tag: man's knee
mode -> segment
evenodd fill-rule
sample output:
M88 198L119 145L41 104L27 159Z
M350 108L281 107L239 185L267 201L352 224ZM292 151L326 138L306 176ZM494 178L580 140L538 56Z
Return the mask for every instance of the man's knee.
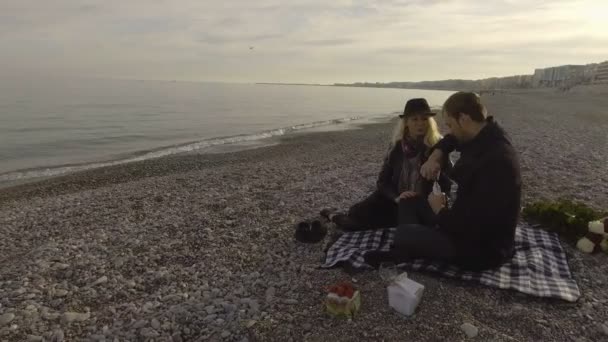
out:
M422 235L425 229L431 229L427 227L419 224L404 224L398 226L396 232L394 243L395 246L404 247L416 246L420 244L421 238L425 238Z
M447 259L452 258L455 254L455 248L450 238L433 228L418 224L406 224L398 227L394 242L394 247L406 252L413 257L419 257L437 259Z

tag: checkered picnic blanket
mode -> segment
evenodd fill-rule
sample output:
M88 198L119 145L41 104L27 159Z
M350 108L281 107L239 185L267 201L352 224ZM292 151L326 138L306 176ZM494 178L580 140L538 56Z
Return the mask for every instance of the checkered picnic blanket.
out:
M464 271L452 265L420 259L401 265L406 268L417 271L430 271L454 278L475 281L488 286L504 289L513 289L533 296L558 298L572 302L577 300L580 296L580 291L570 272L565 254L562 248L557 235L522 223L516 228L515 247L515 254L512 260L498 269L489 270L480 272ZM350 263L354 268L369 267L364 262L363 256L367 251L374 250L388 251L395 235L395 228L345 233L329 248L323 268L333 267L340 263Z

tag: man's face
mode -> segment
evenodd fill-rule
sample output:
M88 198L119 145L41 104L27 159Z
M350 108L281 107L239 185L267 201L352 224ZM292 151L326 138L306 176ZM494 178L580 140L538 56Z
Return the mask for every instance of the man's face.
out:
M448 128L450 134L451 134L460 142L464 142L465 140L464 132L462 127L458 120L444 112L443 113L443 118L445 123Z

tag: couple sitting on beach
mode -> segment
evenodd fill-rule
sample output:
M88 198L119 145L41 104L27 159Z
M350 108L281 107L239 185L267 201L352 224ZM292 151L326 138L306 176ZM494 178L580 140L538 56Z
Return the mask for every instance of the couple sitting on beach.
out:
M346 214L341 214L329 209L322 210L321 214L344 230L350 231L397 227L394 243L389 251L370 251L365 256L365 262L374 267L386 261L401 262L417 258L437 260L455 264L465 269L480 270L497 267L512 257L516 224L520 211L521 181L518 157L505 131L489 116L478 95L474 93L458 92L448 98L443 107L443 117L450 133L442 138L433 117L437 114L432 112L425 99L411 99L407 103L398 125L388 154L384 161L377 183L377 190L364 200L352 206ZM450 193L452 179L458 185L456 197L450 207L446 195ZM447 155L455 149L461 153L460 158L453 167ZM433 192L433 185L442 189Z

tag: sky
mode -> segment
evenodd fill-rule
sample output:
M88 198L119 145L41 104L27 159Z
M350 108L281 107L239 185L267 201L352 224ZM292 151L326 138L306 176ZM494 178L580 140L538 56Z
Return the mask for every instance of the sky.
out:
M608 60L608 0L386 0L378 1L310 0L306 1L274 0L237 1L185 0L0 0L0 74L59 75L81 77L237 82L288 82L307 83L416 81L459 78L472 79L533 73L535 68L568 64L585 64Z

